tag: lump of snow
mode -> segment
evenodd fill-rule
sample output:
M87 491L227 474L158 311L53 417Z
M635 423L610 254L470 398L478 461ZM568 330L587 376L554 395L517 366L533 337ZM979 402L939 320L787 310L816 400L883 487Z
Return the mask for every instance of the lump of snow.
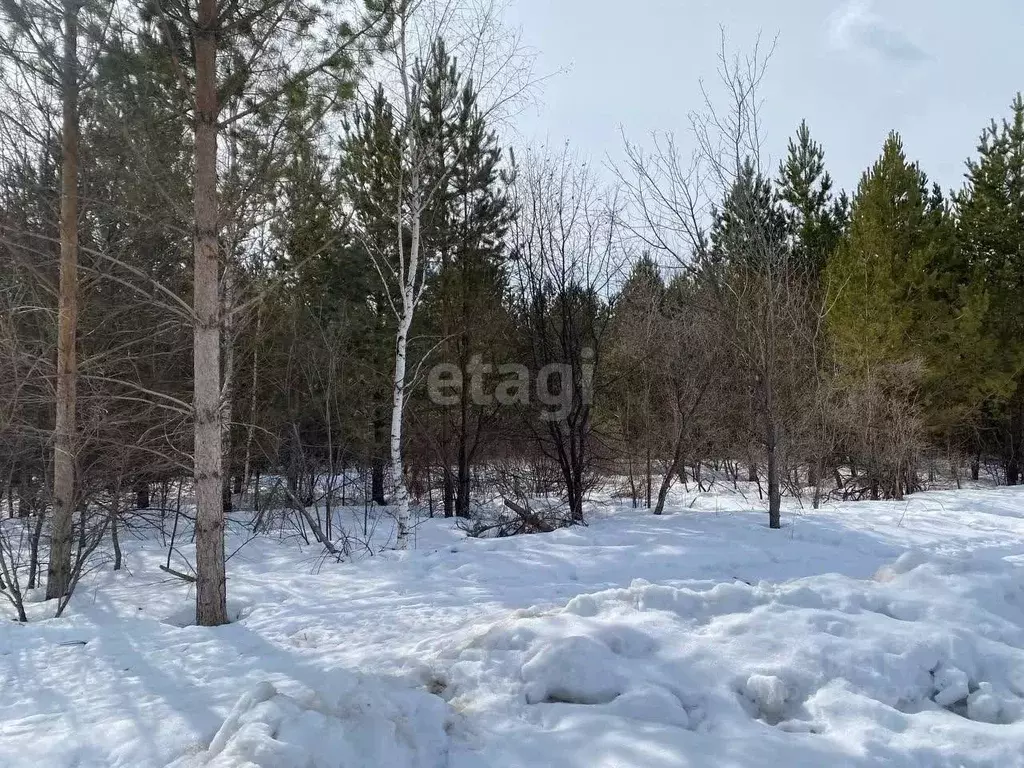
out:
M593 595L585 594L572 598L567 604L565 608L565 612L582 617L592 617L597 615L599 610L597 601Z
M1002 723L1002 702L992 689L991 683L981 683L976 691L967 698L967 715L969 719L982 723Z
M753 674L748 677L744 686L744 693L757 707L763 717L769 720L778 720L783 716L789 697L788 689L784 681L777 677L769 675Z
M340 765L350 768L368 768L387 765L391 768L438 768L445 764L447 749L447 706L437 697L411 690L385 692L363 682L345 693L344 699L333 705L314 695L301 700L282 694L270 682L262 682L240 698L227 717L206 751L201 754L183 757L168 768L335 768Z
M610 714L650 723L674 726L685 729L691 729L691 719L689 713L683 707L678 697L662 687L652 685L624 693L606 706L604 710Z
M898 576L909 572L927 562L927 558L921 551L911 550L902 554L894 563L883 566L877 570L874 576L875 580L881 582L887 582Z
M941 665L933 672L935 691L933 701L941 707L947 708L967 698L970 692L968 676L965 672L953 666Z
M610 702L623 692L626 680L618 673L616 657L607 646L591 638L583 636L572 636L556 640L544 646L535 656L522 666L522 678L527 683L526 699L529 704L551 701L580 704L604 704Z
M657 643L649 634L626 626L613 625L601 628L597 635L598 639L604 643L615 654L629 658L642 659L657 650Z

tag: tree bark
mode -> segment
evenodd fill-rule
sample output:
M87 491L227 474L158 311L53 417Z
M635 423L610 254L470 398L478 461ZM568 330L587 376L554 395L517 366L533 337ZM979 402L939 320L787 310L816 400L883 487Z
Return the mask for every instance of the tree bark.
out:
M469 396L468 388L463 387L460 397L460 423L458 439L457 465L456 516L460 518L468 518L470 514L470 501L471 489L469 431ZM465 361L462 360L462 370L465 370ZM461 355L465 359L465 354Z
M259 343L253 345L252 375L250 383L250 397L249 422L247 426L244 459L242 476L243 480L243 486L247 487L251 477L252 457L252 445L255 434L259 379ZM255 336L257 340L262 338L262 312L258 308L256 321ZM252 496L256 497L256 488Z
M456 490L453 475L450 466L446 465L442 467L442 495L443 511L444 517L449 518L454 517L456 506Z
M27 585L27 589L34 589L37 585L37 579L39 571L39 549L42 536L43 527L45 516L41 509L37 514L31 537L30 544L29 573Z
M685 432L685 428L680 428L676 435L672 461L666 470L659 489L657 503L653 514L658 515L663 514L665 503L675 475L682 461L683 445Z
M136 509L148 509L150 505L150 484L142 479L136 481L135 485L136 505Z
M114 556L113 570L117 571L122 568L123 558L120 542L118 525L120 492L120 487L113 494L110 520L111 538Z
M460 446L459 455L458 477L457 479L458 485L456 499L456 516L460 518L470 518L471 486L471 478L469 457L465 446Z
M646 486L646 508L650 509L652 505L652 485L653 481L652 464L652 453L649 438L646 449Z
M227 623L224 539L224 516L222 502L222 455L220 365L220 310L218 249L217 124L219 112L216 73L216 48L217 0L199 0L198 22L194 35L196 80L195 84L194 273L193 278L194 342L193 355L194 377L194 486L196 502L196 623L201 626L214 626Z
M70 588L73 520L75 508L76 394L77 364L76 349L77 327L78 188L78 81L77 62L78 0L64 0L63 56L61 81L62 99L62 145L60 231L60 257L54 462L54 502L46 597L51 600L65 596Z
M374 503L382 506L387 504L384 485L385 461L383 457L384 443L384 429L385 423L382 414L377 414L373 423L373 455L371 459L371 498Z
M1024 382L1020 382L1010 404L1011 410L1008 451L1006 470L1006 479L1007 485L1015 486L1020 482L1021 468L1022 440L1024 442Z
M400 321L396 339L396 349L390 442L390 453L395 491L393 502L395 509L397 527L396 548L401 550L408 549L410 508L408 490L404 476L402 450L402 432L403 424L408 332L411 324L411 312L406 308Z
M769 520L770 528L775 529L781 528L781 495L777 451L778 453L778 427L772 423L769 427L766 468L769 503Z
M222 450L221 468L222 478L222 507L225 515L229 515L233 509L231 478L232 462L231 439L231 426L233 418L234 377L235 369L234 342L234 325L231 309L234 305L234 283L230 268L224 270L223 279L223 291L221 313L221 341L223 345L223 374L221 388L221 428Z

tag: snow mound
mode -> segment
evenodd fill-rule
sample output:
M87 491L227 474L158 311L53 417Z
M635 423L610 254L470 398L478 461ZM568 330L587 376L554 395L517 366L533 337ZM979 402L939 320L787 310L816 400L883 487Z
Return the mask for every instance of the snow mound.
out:
M750 700L757 708L762 717L769 721L780 722L785 712L786 706L790 698L786 683L778 677L770 675L753 674L747 678L744 688L744 692Z
M331 702L312 692L296 697L283 694L269 682L261 682L239 699L204 752L183 757L168 768L355 768L440 768L446 764L449 718L447 705L435 696L413 690L386 691L365 681L359 683L340 700Z
M967 674L958 668L940 664L933 673L935 688L935 693L932 699L939 706L948 708L958 702L966 700L970 692L969 679Z
M637 688L621 695L605 706L601 710L608 714L642 722L672 726L683 729L690 729L699 722L699 714L692 718L679 697L666 689L655 685L650 685Z
M537 654L522 667L522 676L527 685L525 694L527 702L531 704L546 701L556 701L579 704L604 704L612 701L624 691L625 681L615 670L615 658L608 646L598 641L585 636L574 636L552 642L541 648Z
M600 742L628 756L621 765L673 766L671 754L705 754L710 766L725 740L752 765L773 765L784 756L801 765L813 754L863 755L849 765L1020 765L1024 747L1024 589L1021 567L1011 560L956 562L912 553L863 581L831 573L781 583L697 582L676 586L636 580L629 587L576 596L560 609L517 613L470 638L456 637L436 655L444 665L445 695L454 705L481 718L506 718L516 710L525 730L501 745L504 764L523 764L570 741L576 754L599 754ZM665 757L634 763L655 742ZM532 751L519 746L529 739Z
M997 690L993 684L988 682L981 682L976 690L967 697L966 704L967 717L971 720L983 723L998 724L1005 724L1018 722L1024 719L1024 701L1004 690Z

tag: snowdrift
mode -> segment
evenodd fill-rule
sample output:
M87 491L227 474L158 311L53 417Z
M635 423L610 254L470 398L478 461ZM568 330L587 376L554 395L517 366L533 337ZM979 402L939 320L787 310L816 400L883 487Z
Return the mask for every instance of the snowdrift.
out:
M1012 560L941 561L910 552L866 581L825 574L777 584L736 582L675 587L634 581L630 587L577 596L556 611L526 610L440 652L446 699L504 737L493 740L487 753L490 765L645 766L905 765L910 766L1024 765L1024 577Z
M925 493L901 503L865 502L809 511L791 507L783 531L770 531L756 497L677 493L669 514L658 516L613 504L591 510L589 526L509 539L470 540L444 519L424 520L417 530L418 549L324 567L318 551L267 537L233 540L231 566L232 624L212 629L191 626L191 588L161 571L167 553L160 537L124 539L127 571L90 573L64 617L52 620L47 603L30 604L31 623L0 622L0 766L17 768L612 768L864 768L882 765L906 768L1024 768L1024 488Z
M308 691L296 696L283 694L268 682L261 682L241 697L226 718L207 749L174 762L168 768L369 768L441 768L447 764L449 715L447 705L438 697L414 690L388 689L377 683L361 680L342 695L326 700L322 694Z

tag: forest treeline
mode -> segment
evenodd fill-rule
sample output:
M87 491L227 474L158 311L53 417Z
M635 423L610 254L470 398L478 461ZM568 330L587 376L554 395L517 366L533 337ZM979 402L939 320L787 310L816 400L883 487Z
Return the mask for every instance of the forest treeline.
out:
M637 504L662 512L672 483L695 481L712 468L763 487L772 527L779 527L782 494L896 499L920 489L935 471L1018 484L1024 460L1024 99L986 127L959 190L934 186L894 132L849 196L833 187L823 148L801 123L777 166L763 157L756 91L768 58L722 56L722 99L699 106L689 126L625 146L625 160L608 175L564 148L512 147L507 116L535 81L495 6L386 0L329 9L296 0L170 0L123 7L108 0L1 0L0 36L0 485L11 520L1 540L0 577L17 606L26 589L45 583L48 597L66 601L97 546L174 488L195 502L197 621L226 622L224 528L230 509L275 477L281 503L332 553L336 547L330 506L358 500L392 507L399 548L408 545L410 509L427 496L437 513L471 520L496 491L530 516L529 498L541 492L561 501L559 522L582 522L589 491L611 481ZM555 389L515 388L501 368L561 369ZM430 372L440 365L471 374L442 401L430 396Z

